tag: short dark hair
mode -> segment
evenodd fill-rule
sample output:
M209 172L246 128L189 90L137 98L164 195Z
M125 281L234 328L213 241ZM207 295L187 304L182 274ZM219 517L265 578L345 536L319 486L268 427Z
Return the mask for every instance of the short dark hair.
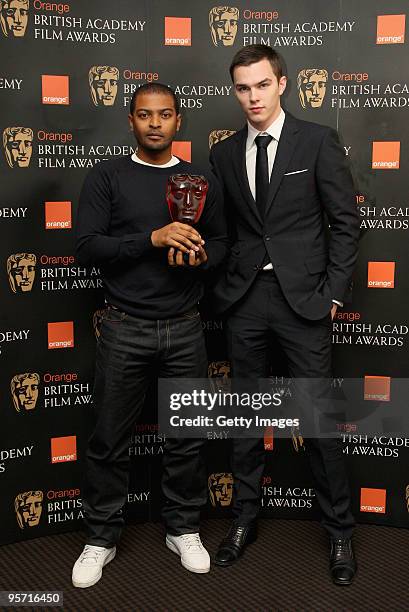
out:
M260 44L255 44L246 46L239 50L234 56L229 69L232 81L234 82L234 71L237 66L248 66L261 60L266 59L270 62L274 73L278 81L284 75L285 71L283 61L278 53L269 46Z
M134 91L130 104L130 113L133 114L137 98L141 94L146 93L150 94L159 93L166 94L172 97L173 99L175 110L178 116L180 112L180 105L179 100L174 90L170 86L160 83L146 83Z

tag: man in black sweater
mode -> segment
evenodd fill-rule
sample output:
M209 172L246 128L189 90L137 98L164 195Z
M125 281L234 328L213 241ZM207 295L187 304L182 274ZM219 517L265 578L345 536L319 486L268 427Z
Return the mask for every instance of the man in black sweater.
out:
M156 83L142 86L135 93L131 102L129 122L138 144L137 151L131 156L107 161L95 166L86 178L81 194L77 225L77 257L83 265L99 265L103 277L106 304L97 348L94 393L95 426L88 444L83 499L87 544L74 566L72 577L74 586L85 588L94 584L101 578L103 567L114 558L118 539L124 522L122 512L127 493L129 465L128 449L134 425L141 411L152 370L160 377L202 378L207 376L207 359L201 323L197 305L203 294L202 270L211 270L223 260L228 249L220 190L214 177L171 155L171 145L181 122L178 100L170 87ZM163 515L167 530L166 545L180 556L182 565L192 572L204 573L210 570L210 558L199 537L199 511L206 501L206 472L202 459L203 439L166 440L162 486L166 500ZM167 176L174 174L200 174L206 176L209 186L203 214L196 228L171 220L166 201Z

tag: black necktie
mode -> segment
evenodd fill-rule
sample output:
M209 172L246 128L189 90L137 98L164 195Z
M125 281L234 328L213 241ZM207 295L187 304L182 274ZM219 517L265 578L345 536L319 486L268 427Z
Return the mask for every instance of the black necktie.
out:
M256 190L256 203L262 219L264 220L265 210L269 184L269 173L267 148L273 137L267 134L268 135L259 135L254 139L257 147L256 166L255 188Z

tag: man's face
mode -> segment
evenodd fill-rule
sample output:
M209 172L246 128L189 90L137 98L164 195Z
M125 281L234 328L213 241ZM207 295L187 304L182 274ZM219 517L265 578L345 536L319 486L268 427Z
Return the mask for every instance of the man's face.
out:
M10 271L14 284L16 292L20 291L25 292L31 291L33 284L35 276L35 264L30 259L23 258L18 262L14 262Z
M216 17L213 23L213 27L215 31L216 35L216 39L219 44L219 42L224 46L231 46L234 44L237 32L238 24L237 15L230 12L226 12L221 14L219 18Z
M15 135L9 135L7 142L7 148L12 166L25 167L29 167L32 151L32 141L29 135L18 131Z
M3 5L1 13L2 21L6 30L5 33L6 37L10 33L16 37L20 37L24 36L28 20L28 4L16 0L12 0Z
M38 384L37 380L31 377L28 377L16 383L15 393L20 409L25 410L30 410L35 408L38 397Z
M42 509L42 501L40 497L32 495L26 499L24 504L20 506L19 511L22 518L23 525L30 527L37 526L40 520Z
M113 72L104 72L103 73L94 75L93 83L92 84L96 93L98 104L101 104L105 106L111 106L114 104L117 93L118 85L118 80Z
M231 503L232 495L232 479L228 475L224 475L219 478L217 482L214 486L214 491L216 503L222 506L227 506Z
M181 116L176 114L173 97L166 93L155 93L142 93L136 97L134 112L128 116L130 126L133 131L138 144L138 149L144 150L148 152L163 151L170 150L174 137L180 126L181 120Z
M188 175L180 175L169 176L167 192L167 199L171 216L174 221L179 221L183 223L197 223L200 217L203 207L208 189L208 183L204 176Z
M284 91L286 86L287 77L281 77L279 82L270 63L267 59L264 59L248 66L239 66L234 69L234 81L235 93L242 109L250 123L258 130L262 131L268 128L271 123L278 117L281 108L280 103L280 97Z
M305 96L306 104L312 108L316 108L321 107L326 91L327 77L326 79L325 75L311 74L308 79L304 79L301 85L302 90Z

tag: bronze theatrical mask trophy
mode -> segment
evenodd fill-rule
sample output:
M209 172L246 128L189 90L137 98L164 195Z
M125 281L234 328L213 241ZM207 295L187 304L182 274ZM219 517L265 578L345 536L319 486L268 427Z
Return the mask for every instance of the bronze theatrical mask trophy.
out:
M207 179L201 175L178 174L168 176L166 197L170 215L173 221L176 221L193 226L198 223L203 210L209 185ZM188 255L184 254L183 260L188 264Z

